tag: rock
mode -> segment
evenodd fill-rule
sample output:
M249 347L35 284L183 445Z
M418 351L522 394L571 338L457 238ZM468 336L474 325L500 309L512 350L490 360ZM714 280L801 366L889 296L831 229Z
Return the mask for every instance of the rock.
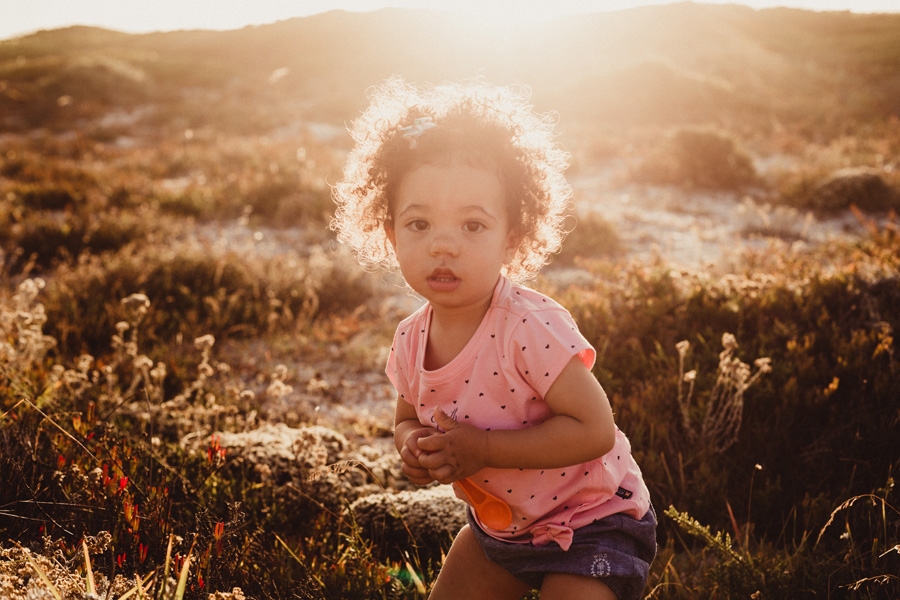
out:
M0 597L4 600L54 600L54 595L35 569L35 565L41 571L65 599L87 599L92 597L85 593L85 584L83 575L80 571L82 562L76 560L74 565L69 565L63 557L48 553L34 553L29 548L0 546ZM127 577L119 574L111 581L102 573L97 570L95 564L94 577L98 598L120 598L133 591L135 584L134 577ZM231 592L213 592L208 595L208 600L248 600L240 588L234 587ZM87 543L108 543L104 536L98 536ZM169 589L174 589L176 580L169 578ZM54 548L59 548L58 543L53 543Z
M364 534L379 546L389 551L401 551L410 548L413 539L417 547L438 555L441 549L446 549L456 534L466 523L465 504L455 496L451 486L443 485L417 490L375 494L359 498L350 505L350 512Z
M35 569L39 569L58 591L63 598L89 598L84 592L84 580L75 567L67 567L66 561L57 556L33 552L29 549L21 547L9 548L0 547L0 598L7 600L53 600L54 596L45 582ZM109 591L118 593L114 597L121 595L123 587L114 587L102 573L96 572L95 577L95 584L101 598ZM124 579L117 576L116 583Z
M259 475L259 483L280 484L308 477L312 471L344 460L349 443L343 435L325 427L318 426L295 428L280 423L276 424L265 424L258 428L247 432L217 434L220 447L225 448L229 459L235 458L251 464L251 471Z
M351 452L351 445L345 437L336 431L320 426L293 428L279 424L265 424L253 431L233 433L225 432L216 434L219 447L225 449L226 461L221 470L221 477L245 477L251 482L271 491L273 498L284 512L308 517L323 509L338 513L348 504L359 497L381 491L388 487L408 485L399 468L399 460L390 447L391 455L381 454L371 447L364 447ZM198 452L205 453L207 444L211 443L211 438L185 438L182 443Z
M208 595L208 600L246 600L245 596L240 588L235 587L231 592L215 592Z

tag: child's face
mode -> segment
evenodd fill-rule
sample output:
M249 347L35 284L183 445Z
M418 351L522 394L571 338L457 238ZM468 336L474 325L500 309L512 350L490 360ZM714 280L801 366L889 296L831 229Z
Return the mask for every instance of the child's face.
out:
M434 309L448 308L461 309L480 306L489 301L503 265L514 258L518 240L509 226L505 202L505 187L493 171L461 164L425 164L408 173L398 187L391 223L386 226L386 232L393 247L405 280L418 293L430 301Z

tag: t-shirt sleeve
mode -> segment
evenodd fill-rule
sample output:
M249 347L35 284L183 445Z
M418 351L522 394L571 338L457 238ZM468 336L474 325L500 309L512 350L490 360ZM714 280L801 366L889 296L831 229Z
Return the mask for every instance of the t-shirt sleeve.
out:
M403 344L402 323L401 326L396 330L387 362L385 372L397 391L399 397L408 403L412 403L409 386L409 380L406 371L410 362L405 358L408 354L408 348Z
M576 356L583 362L588 369L592 368L596 355L595 350L580 332L570 314L563 309L536 311L522 318L512 337L512 352L519 372L541 396L545 396L553 383L572 358Z

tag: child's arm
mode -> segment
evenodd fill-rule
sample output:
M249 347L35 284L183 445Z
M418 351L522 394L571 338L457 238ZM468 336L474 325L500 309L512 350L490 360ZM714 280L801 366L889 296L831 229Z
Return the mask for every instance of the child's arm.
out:
M546 394L545 400L555 415L537 426L516 430L495 430L488 432L467 424L457 423L440 411L435 413L436 421L445 433L418 440L417 447L425 452L417 457L419 466L428 470L429 476L442 483L449 483L471 475L485 467L502 468L555 468L588 462L606 454L613 448L615 441L615 426L612 411L607 396L596 379L579 358L575 357L566 366Z
M394 436L395 445L401 457L402 463L402 470L415 485L425 485L435 480L418 461L418 457L422 452L418 446L418 439L436 434L437 430L422 425L412 405L398 397L396 401Z

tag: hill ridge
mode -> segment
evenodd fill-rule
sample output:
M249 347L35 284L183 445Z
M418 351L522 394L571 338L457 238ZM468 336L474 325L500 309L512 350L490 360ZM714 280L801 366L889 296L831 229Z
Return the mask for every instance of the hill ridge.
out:
M359 13L338 10L224 31L194 30L132 34L84 25L48 30L0 42L0 128L25 129L148 103L172 102L189 90L241 95L246 103L267 103L291 110L302 104L307 115L341 123L363 106L365 89L395 74L420 83L481 76L496 83L525 83L535 90L535 104L586 124L622 121L654 123L791 118L807 112L814 119L834 120L900 116L900 15L862 15L846 12L816 12L782 8L760 9L734 5L682 3L557 18L542 24L501 32L467 28L462 21L438 10L398 8ZM85 61L85 56L100 57L148 75L142 84L124 82L101 61ZM63 95L73 100L60 109L53 107ZM269 79L276 70L280 74L276 87Z

